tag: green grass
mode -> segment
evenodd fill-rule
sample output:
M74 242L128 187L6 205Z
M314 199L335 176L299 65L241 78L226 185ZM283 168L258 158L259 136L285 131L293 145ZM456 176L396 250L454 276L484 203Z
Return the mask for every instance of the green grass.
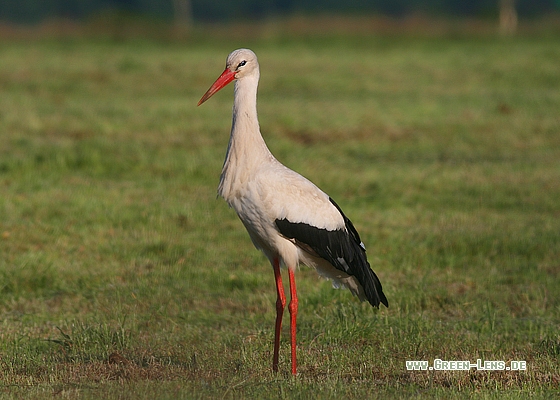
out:
M37 398L55 394L78 398L337 398L403 397L494 398L554 397L560 383L560 41L556 38L425 38L347 36L182 42L76 40L0 42L0 398ZM264 137L279 160L313 180L336 200L354 222L368 248L369 260L383 283L391 308L377 311L343 291L335 291L305 266L298 273L300 308L298 328L299 377L290 377L286 319L279 375L271 373L275 291L271 266L254 248L233 211L215 193L228 139L232 96L228 88L197 109L196 102L222 70L228 51L245 45L258 52L261 68L259 115ZM406 371L405 360L525 360L528 371Z

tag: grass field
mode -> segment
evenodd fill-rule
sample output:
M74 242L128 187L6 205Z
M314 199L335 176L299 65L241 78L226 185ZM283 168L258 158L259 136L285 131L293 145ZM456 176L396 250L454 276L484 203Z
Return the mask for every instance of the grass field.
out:
M497 398L555 397L560 383L560 45L559 37L467 38L349 36L333 37L203 40L182 42L82 40L1 42L0 56L0 398L159 398L345 398L398 397ZM275 294L272 268L251 243L240 221L215 193L231 126L231 87L197 109L196 102L222 70L228 51L245 46L257 52L261 66L259 113L262 132L276 158L317 183L338 202L355 224L367 247L370 261L382 282L391 307L377 311L353 298L348 291L337 291L304 265L297 274L300 306L298 325L299 377L290 377L287 319L281 349L280 374L271 373ZM527 371L407 371L405 360L480 360L526 361Z

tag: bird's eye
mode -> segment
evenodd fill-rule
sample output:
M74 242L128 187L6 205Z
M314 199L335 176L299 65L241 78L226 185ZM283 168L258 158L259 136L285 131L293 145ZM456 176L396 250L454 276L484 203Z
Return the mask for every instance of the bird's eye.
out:
M238 64L237 69L246 65L246 61L244 60L242 61Z

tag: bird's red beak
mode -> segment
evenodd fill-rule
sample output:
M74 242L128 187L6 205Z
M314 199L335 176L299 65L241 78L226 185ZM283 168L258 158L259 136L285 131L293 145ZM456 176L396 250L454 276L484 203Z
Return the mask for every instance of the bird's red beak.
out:
M227 67L223 72L202 97L199 101L197 105L199 106L207 100L213 95L232 81L234 80L236 71L232 71Z

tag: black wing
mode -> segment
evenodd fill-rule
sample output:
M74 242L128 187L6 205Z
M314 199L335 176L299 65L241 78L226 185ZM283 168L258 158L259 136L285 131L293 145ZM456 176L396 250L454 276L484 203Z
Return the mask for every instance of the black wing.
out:
M364 246L353 224L344 214L340 208L333 200L329 199L343 217L346 229L330 230L315 227L305 223L294 223L284 219L276 219L276 225L282 235L312 249L315 253L329 262L336 268L356 278L363 287L366 297L371 305L377 307L382 303L388 307L388 301L382 290L382 286L378 278L371 268L367 260Z

